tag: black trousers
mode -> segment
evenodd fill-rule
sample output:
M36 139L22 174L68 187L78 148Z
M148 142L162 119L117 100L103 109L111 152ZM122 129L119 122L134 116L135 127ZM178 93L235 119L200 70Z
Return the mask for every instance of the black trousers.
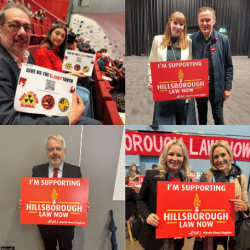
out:
M72 250L72 243L74 236L74 226L70 226L42 225L38 225L42 239L43 239L45 250L56 250L57 242L58 240L59 248L61 250Z
M208 98L209 100L211 105L213 118L214 119L215 125L224 125L223 108L223 98L222 100L218 102L214 102L214 100L215 96L214 91L209 91L209 97L200 98L196 98L197 107L198 111L198 115L199 125L207 125L207 121L208 103Z

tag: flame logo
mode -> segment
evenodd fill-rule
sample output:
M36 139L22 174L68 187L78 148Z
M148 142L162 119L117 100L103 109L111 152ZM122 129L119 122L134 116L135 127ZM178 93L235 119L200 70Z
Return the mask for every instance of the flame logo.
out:
M184 74L182 72L180 68L178 75L178 78L182 79L184 76Z
M198 194L196 194L194 201L194 203L193 203L195 207L197 207L201 205L201 201L198 196Z
M52 192L51 198L53 199L57 199L58 197L58 195L55 189L55 187Z

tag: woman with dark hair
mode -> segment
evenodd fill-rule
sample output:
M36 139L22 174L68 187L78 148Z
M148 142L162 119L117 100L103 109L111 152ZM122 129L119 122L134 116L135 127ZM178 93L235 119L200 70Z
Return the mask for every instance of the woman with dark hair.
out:
M96 60L97 60L101 58L101 54L104 53L108 52L107 51L107 50L103 48L101 49L100 50L96 52Z
M34 59L37 66L39 66L50 69L60 72L65 73L62 69L62 64L67 44L67 29L65 25L58 23L60 24L53 25L44 40L40 45L34 56ZM85 110L82 116L90 117L90 95L89 91L85 88L77 85L76 88L76 92L82 99L85 106ZM68 73L69 74L78 77L78 80L83 77L87 77L83 73L74 71L76 72Z
M38 18L43 18L43 12L40 8L38 11Z
M117 85L112 89L109 91L112 97L113 101L115 101L117 106L118 112L125 112L125 78L124 76L120 78Z
M148 70L149 80L148 89L152 91L152 84L151 75L150 62L173 61L186 60L192 60L192 43L191 39L187 38L187 28L186 19L182 12L174 12L170 17L166 26L166 29L163 35L155 36L152 45L152 47L148 62ZM154 111L153 121L153 125L196 125L196 119L195 110L194 99L176 99L178 100L159 101L155 102Z

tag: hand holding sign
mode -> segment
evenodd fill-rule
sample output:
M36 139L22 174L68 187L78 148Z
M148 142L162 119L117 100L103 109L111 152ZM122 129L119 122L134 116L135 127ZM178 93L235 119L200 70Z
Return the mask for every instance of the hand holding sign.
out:
M238 211L243 212L247 211L248 208L244 201L237 199L230 199L229 201L234 203L236 213Z
M157 227L158 226L160 221L158 216L156 214L152 213L147 217L146 223L147 221L147 224L151 225L155 227Z
M84 111L85 109L85 107L81 98L75 93L73 93L72 100L72 105L69 112L68 117L69 117L70 125L74 125L77 122Z

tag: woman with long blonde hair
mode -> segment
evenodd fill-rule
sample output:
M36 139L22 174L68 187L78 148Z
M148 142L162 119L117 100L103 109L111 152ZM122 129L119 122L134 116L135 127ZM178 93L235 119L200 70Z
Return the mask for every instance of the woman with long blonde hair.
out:
M191 182L191 179L187 176L190 172L189 159L187 148L181 140L171 140L165 145L164 149L159 158L159 165L160 167L156 170L148 170L144 178L140 191L137 202L137 210L139 214L140 214L144 221L141 231L139 241L143 248L147 250L152 250L150 249L159 250L174 250L181 250L184 244L184 238L160 239L155 239L155 228L160 225L159 218L156 214L157 181L162 181L179 182L177 181L186 182Z
M167 23L166 28L164 35L155 36L152 45L151 51L148 62L148 70L149 80L148 89L152 91L152 82L151 75L150 62L172 61L187 60L192 60L192 43L191 39L187 38L187 28L186 19L183 13L177 11L172 14L169 19ZM194 99L180 99L176 100L160 101L155 102L154 111L153 121L153 125L196 125L196 117L195 112Z

